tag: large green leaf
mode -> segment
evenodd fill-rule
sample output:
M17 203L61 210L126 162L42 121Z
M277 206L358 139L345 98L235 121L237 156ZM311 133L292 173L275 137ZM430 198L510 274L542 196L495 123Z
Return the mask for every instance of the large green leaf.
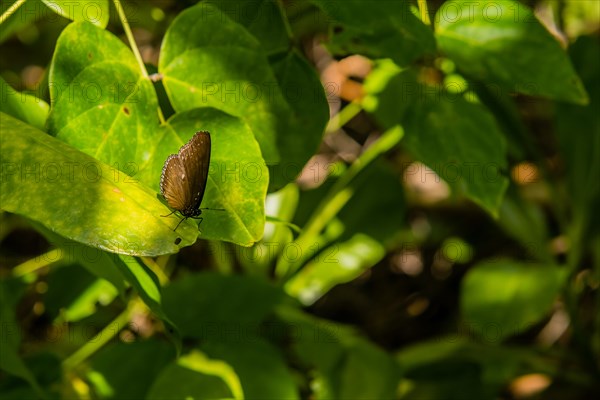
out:
M0 280L0 322L2 337L2 341L0 359L0 369L8 373L19 377L27 381L41 398L45 397L36 379L19 354L19 349L21 342L21 337L20 328L15 317L15 309L18 302L24 291L24 285L19 281L15 279Z
M400 385L401 398L416 400L427 398L438 398L462 400L466 398L491 399L498 398L499 393L510 381L522 373L524 361L528 358L532 358L536 354L532 351L511 348L506 346L500 347L469 342L459 337L448 336L429 341L421 342L403 349L396 357L403 371L403 381Z
M32 125L37 128L42 130L44 129L49 110L49 106L45 101L27 93L20 93L16 91L6 82L0 76L0 89L2 97L0 104L0 111L10 115Z
M291 347L294 353L305 367L313 369L313 377L312 388L317 399L389 399L396 398L396 391L400 376L399 368L394 359L388 354L357 334L353 329L343 325L316 318L292 308L282 307L278 311L278 316L289 326L292 343Z
M507 165L505 152L506 144L493 116L484 106L466 101L461 95L448 93L435 87L430 87L418 81L416 72L409 69L402 71L392 63L382 62L380 71L376 72L372 81L367 80L366 87L370 97L365 106L385 126L392 126L398 123L402 124L407 132L402 143L416 159L422 162L432 169L456 191L462 192L492 214L496 216L504 194L508 185L508 180L505 176ZM422 171L415 171L423 181L439 179Z
M562 287L563 275L557 266L547 265L528 264L510 260L496 260L479 264L469 271L462 284L461 293L461 309L466 320L477 334L490 343L498 342L510 336L525 332L531 325L539 321L548 314Z
M126 399L144 399L149 390L149 382L153 382L170 361L174 358L175 353L172 347L164 341L150 340L131 343L118 342L107 345L91 358L91 370L87 374L88 379L102 398Z
M362 54L371 58L390 58L400 65L406 65L420 56L435 51L435 42L431 29L422 23L411 11L409 2L402 0L387 0L375 1L353 0L341 2L322 0L310 0L321 8L333 21L331 31L335 32L330 41L329 46L335 54Z
M62 0L42 0L49 9L62 16L75 21L86 21L103 28L107 26L110 17L109 12L108 0L82 0L78 1Z
M278 2L274 0L259 0L250 2L246 0L209 0L202 3L216 6L220 11L236 22L242 25L259 40L264 50L267 54L271 54L287 50L290 46L290 39L288 35L285 18ZM214 9L208 9L207 12L214 12Z
M583 234L588 227L594 225L589 215L598 215L598 208L593 204L600 199L600 136L600 119L598 115L600 103L600 45L597 38L582 36L570 47L570 53L578 72L582 78L590 96L590 104L585 106L566 104L559 104L556 115L556 132L560 146L560 150L565 160L565 167L568 180L568 195L572 201L573 223L576 230L580 230L579 235Z
M312 71L292 53L285 61L293 73L290 78L276 76L256 38L244 28L210 5L199 4L179 14L166 33L160 55L159 68L167 92L175 110L180 111L209 106L214 107L241 118L248 124L260 146L264 158L267 164L288 173L271 173L272 186L278 187L294 179L297 173L316 148L326 121L321 107L325 108L323 91ZM306 110L310 111L315 119L307 126L300 125L309 120Z
M85 22L77 22L69 25L62 33L57 43L49 74L49 81L52 106L48 122L50 133L69 144L133 177L148 163L156 143L158 132L158 106L155 92L148 78L144 78L132 53L119 39L110 33Z
M265 222L264 209L264 201L269 180L269 172L261 155L260 149L252 133L246 124L240 119L211 108L191 110L175 114L160 130L160 139L155 143L147 168L140 170L139 179L159 192L159 179L165 159L171 154L177 152L198 130L207 130L211 132L212 149L208 182L201 207L223 210L219 211L208 210L203 213L203 220L200 226L200 238L228 241L247 246L259 240L262 236ZM173 215L168 221L174 227L179 221L179 217Z
M181 357L163 369L148 391L147 399L151 400L174 399L230 399L243 400L244 398L239 378L230 365L220 360L214 360L197 350L191 352Z
M222 360L232 367L238 377L246 399L255 399L292 400L299 399L298 390L279 350L260 338L247 333L242 326L233 326L232 329L240 329L241 336L235 339L229 338L222 338L215 340L209 340L201 344L201 349L212 358Z
M167 314L179 328L183 336L189 336L204 339L209 338L226 339L230 333L235 337L258 329L259 325L271 311L283 298L283 292L278 288L260 279L240 276L226 276L214 273L201 273L173 283L165 287L164 292L163 306Z
M207 186L204 207L223 209L225 212L212 212L202 229L202 238L232 241L246 246L261 238L264 224L264 197L269 179L260 151L249 128L240 120L214 110L193 110L175 115L164 125L158 126L156 94L149 80L143 77L131 52L113 35L86 23L75 23L64 31L59 40L51 71L51 84L64 89L64 93L53 91L53 107L50 118L50 129L60 139L104 162L113 165L115 179L123 179L130 182L138 180L157 191L164 162L169 155L175 153L199 130L210 130L213 135L212 172ZM176 215L164 220L174 228L180 220ZM96 89L97 97L90 99L89 90ZM190 219L186 225L191 227L198 225ZM79 46L70 45L76 36Z
M44 225L51 230L69 239L114 253L152 256L177 252L180 247L190 245L196 240L198 233L196 226L191 223L182 224L174 233L171 220L160 217L169 213L169 209L157 199L157 194L133 181L118 174L116 170L30 126L5 114L0 114L0 151L3 167L0 179L0 207L4 210L23 215Z
M456 62L457 66L467 75L489 84L497 84L509 90L530 95L535 95L582 104L587 103L587 95L566 54L559 44L535 17L528 7L513 0L488 0L473 2L466 0L454 0L445 2L436 15L436 36L440 49Z

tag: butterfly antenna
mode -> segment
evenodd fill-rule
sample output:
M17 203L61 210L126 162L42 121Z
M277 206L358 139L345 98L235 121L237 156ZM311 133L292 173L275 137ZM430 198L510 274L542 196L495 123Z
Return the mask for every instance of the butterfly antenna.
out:
M208 208L200 208L203 210L218 211L227 211L224 209Z

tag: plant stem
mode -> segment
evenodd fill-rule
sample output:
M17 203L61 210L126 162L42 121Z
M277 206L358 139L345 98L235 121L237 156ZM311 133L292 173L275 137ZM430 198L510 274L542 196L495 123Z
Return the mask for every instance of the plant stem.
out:
M66 359L63 361L62 366L64 370L71 370L77 366L98 351L103 346L116 336L128 323L132 312L143 304L137 297L129 302L127 308L90 340Z
M426 0L418 0L418 7L419 9L422 22L427 25L431 25L431 22L429 16L428 10L428 6Z
M63 249L57 248L27 261L13 268L12 275L15 277L22 277L62 260L64 257Z
M9 7L0 17L0 25L6 21L21 5L25 3L26 0L18 0Z
M386 152L396 145L404 135L404 131L400 126L396 126L385 132L378 141L377 141L361 154L342 176L338 179L328 193L319 204L311 216L304 229L295 241L304 255L309 247L316 239L326 225L330 222L352 197L354 190L348 186L351 182L360 172L380 155ZM275 269L277 277L289 278L301 265L303 259L290 260L285 257L281 257L278 261Z
M362 110L362 106L359 102L353 101L341 110L334 116L330 120L326 128L326 133L332 133L341 128L353 118Z
M118 14L124 30L130 44L130 46L138 63L143 77L147 79L150 79L143 60L139 51L123 8L119 0L113 0L116 9ZM158 116L161 124L165 124L166 121L162 112L162 111L159 105L158 110Z
M113 0L116 9L118 14L124 30L130 44L130 46L139 65L141 70L142 74L145 78L149 78L146 68L134 38L126 16L123 8L119 0Z

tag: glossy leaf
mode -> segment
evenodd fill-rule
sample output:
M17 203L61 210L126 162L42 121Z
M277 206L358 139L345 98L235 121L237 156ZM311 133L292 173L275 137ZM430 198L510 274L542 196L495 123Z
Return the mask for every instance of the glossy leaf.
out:
M243 394L238 376L228 364L219 360L213 360L197 350L193 351L167 366L154 382L149 391L147 398L152 399L180 398L185 399L189 398L198 399L219 399L223 398L244 399Z
M373 266L385 256L385 248L378 242L363 234L357 234L348 241L332 244L326 248L305 266L302 270L286 283L285 287L288 294L298 298L304 305L310 305L330 290L333 286L350 281L361 275L364 271Z
M136 179L136 174L148 163L157 140L158 130L158 106L155 92L148 78L144 78L132 53L119 39L110 33L85 22L77 22L69 25L61 34L57 43L49 74L49 81L52 105L48 123L50 133L65 142Z
M273 0L260 0L249 2L245 0L208 0L202 4L209 4L215 6L224 14L239 24L243 25L252 34L258 39L267 55L287 50L290 45L290 39L288 35L285 18L278 2Z
M183 336L189 336L202 339L213 338L225 338L231 327L233 335L237 335L240 331L235 329L250 330L257 329L260 323L283 298L282 290L260 279L235 275L227 276L211 273L201 273L173 283L164 288L163 306L167 314L179 328Z
M481 263L470 270L463 280L461 291L461 309L467 322L472 325L474 331L488 341L500 341L510 336L523 333L533 324L539 321L548 314L561 289L564 276L556 266L519 263L511 260L500 260Z
M390 58L400 65L406 65L424 54L431 53L435 50L435 41L431 30L418 19L411 11L409 2L389 0L375 1L353 0L341 2L334 2L326 0L310 0L321 8L332 20L332 31L336 33L330 38L329 47L334 53L343 55L355 53L362 54L370 58Z
M27 381L41 398L46 398L37 381L32 373L19 354L19 349L21 342L21 337L20 328L15 317L15 310L17 303L24 291L24 287L20 281L14 279L10 280L0 280L0 325L2 328L2 355L0 358L0 369L8 373L19 377Z
M406 131L406 136L402 143L416 159L422 162L432 169L456 191L463 193L493 215L497 213L509 181L505 176L507 165L505 152L506 144L493 116L484 106L466 101L461 95L447 92L418 82L415 71L409 70L399 71L396 66L392 68L387 64L383 64L386 71L385 76L375 75L382 81L375 84L366 84L371 96L369 109L383 125L402 124ZM423 175L422 171L418 171L421 180L431 179L439 181L439 177Z
M3 167L1 179L0 202L2 209L25 216L40 223L62 236L89 246L115 253L152 256L177 252L180 247L192 244L197 239L197 229L192 224L183 224L175 233L169 220L160 216L170 213L169 209L158 200L156 193L116 173L114 169L34 128L3 113L0 119L0 148L3 159ZM177 238L182 239L178 246L174 244Z
M108 0L81 0L76 2L68 0L42 0L45 5L51 10L59 15L74 21L86 21L102 28L106 27L110 19L109 11Z
M148 381L152 383L174 357L175 353L172 347L167 342L155 340L148 340L131 343L115 342L103 347L90 359L91 369L87 374L88 379L98 392L105 395L101 397L120 399L144 399L149 391ZM135 326L131 327L135 330Z
M547 97L582 104L587 103L587 95L566 54L559 44L537 19L528 7L514 0L489 0L477 2L466 0L446 1L436 14L436 36L440 49L449 56L466 75L487 83L496 83L509 90L530 95Z
M177 152L197 131L206 130L211 131L212 149L208 181L201 208L213 208L203 212L201 225L199 226L201 239L224 240L247 246L259 240L262 236L265 222L264 211L264 201L269 180L269 172L261 155L260 149L252 133L246 124L240 119L211 108L191 110L175 114L160 130L161 137L154 146L148 167L140 171L139 178L159 192L159 178L165 161L169 155ZM181 218L176 214L164 220L174 228ZM188 220L192 226L196 226L198 221Z
M203 351L212 358L222 360L232 367L239 378L245 399L272 399L291 400L300 399L298 391L291 374L286 365L280 351L261 338L250 336L243 325L233 326L232 330L239 329L240 336L238 340L225 338L214 340L209 340L200 345Z
M289 68L294 72L291 78L276 76L259 43L244 27L234 22L210 5L199 4L184 11L177 17L165 35L159 62L159 70L163 77L164 84L174 109L179 112L198 107L214 107L241 118L248 124L260 146L263 157L269 166L274 165L283 170L287 167L292 169L290 173L271 174L272 186L276 188L294 179L296 173L315 150L326 121L320 107L325 105L323 91L314 73L306 67L306 63L291 55ZM313 110L316 105L319 111L308 127L299 125L307 118L306 110ZM297 99L298 105L282 93L289 89ZM293 83L302 86L282 87Z
M287 324L291 327L290 334L292 338L292 350L306 368L315 369L313 385L317 399L387 399L396 398L396 390L400 376L400 370L394 359L376 346L360 336L352 329L343 325L316 318L294 309L281 307L277 314Z
M0 77L0 91L2 98L0 102L0 112L3 112L31 125L41 130L45 130L45 124L49 110L49 105L44 101L32 95L14 90L11 86Z

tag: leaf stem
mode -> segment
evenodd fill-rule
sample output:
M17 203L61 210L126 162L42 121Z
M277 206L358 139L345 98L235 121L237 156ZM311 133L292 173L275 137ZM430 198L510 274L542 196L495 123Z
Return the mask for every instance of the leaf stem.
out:
M118 14L124 30L130 44L130 46L139 65L143 76L146 78L149 78L146 68L134 38L129 24L123 8L119 0L113 0L116 9Z
M341 110L334 116L330 120L326 128L326 133L332 133L341 128L359 113L362 109L362 105L357 101L353 101Z
M43 268L60 261L64 258L64 254L61 248L56 248L45 253L27 261L15 267L12 271L12 275L15 277L22 277L26 275L37 271Z
M328 194L324 197L315 210L306 224L304 229L295 242L303 252L316 240L318 236L325 227L337 214L353 196L353 190L348 186L351 182L359 173L379 156L392 148L400 141L404 134L403 129L398 125L385 132L378 140L359 156L343 175L335 182ZM275 271L277 277L289 278L301 265L303 259L299 258L294 260L290 260L286 257L282 257L278 260Z
M431 25L431 22L429 17L428 6L426 0L418 0L418 7L419 9L422 22L427 25Z
M26 0L18 0L9 7L0 17L0 25L4 23L20 6L24 4Z
M133 311L138 307L142 306L142 304L138 297L130 301L126 309L122 312L111 322L85 344L63 361L62 366L64 370L71 370L91 356L112 339L117 336L122 329L127 326Z

